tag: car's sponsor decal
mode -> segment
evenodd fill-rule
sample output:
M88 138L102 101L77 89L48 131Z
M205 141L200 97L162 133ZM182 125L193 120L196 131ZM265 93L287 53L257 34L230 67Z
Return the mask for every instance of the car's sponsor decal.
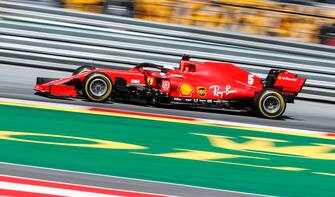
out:
M223 98L224 95L227 96L231 94L235 94L239 92L237 90L232 88L231 85L226 85L224 89L221 89L219 85L214 85L209 87L211 88L209 89L213 89L213 94L216 98L217 97Z
M278 76L278 80L291 81L297 81L297 79L296 78L292 78L286 77Z
M131 84L140 84L141 80L140 82L140 79L131 79Z
M147 80L147 85L150 86L153 84L154 79L152 77L148 77Z
M166 80L162 81L162 89L164 90L168 90L170 87L170 82Z
M214 99L216 100L210 99L200 99L194 98L196 99L184 98L175 97L174 96L173 101L178 102L194 103L199 104L206 104L204 103L211 104L218 104L226 102L225 100L219 99Z
M206 88L202 86L198 86L197 88L197 92L199 96L204 97L202 96L206 96Z
M172 77L181 78L183 78L183 75L179 74L171 74Z
M194 91L193 87L187 83L183 83L183 82L179 84L179 86L178 90L181 96L191 96Z

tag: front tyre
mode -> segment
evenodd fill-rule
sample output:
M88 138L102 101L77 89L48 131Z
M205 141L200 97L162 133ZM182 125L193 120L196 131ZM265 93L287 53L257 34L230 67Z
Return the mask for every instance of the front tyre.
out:
M283 114L285 112L286 106L286 102L282 95L277 91L273 89L265 89L257 95L254 101L254 106L258 114L262 117L272 119L280 118Z
M112 90L113 86L112 82L108 76L102 73L97 73L95 72L88 75L83 82L83 93L86 98L91 101L98 102L103 102L109 99L112 93Z
M71 74L74 75L82 74L88 72L89 72L94 69L96 69L92 66L86 65L84 65L79 67Z

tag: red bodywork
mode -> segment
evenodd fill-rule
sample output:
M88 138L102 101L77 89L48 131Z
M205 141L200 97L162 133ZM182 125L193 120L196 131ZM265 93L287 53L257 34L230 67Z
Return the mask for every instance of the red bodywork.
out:
M35 89L37 92L50 94L56 96L61 96L76 97L78 94L78 87L73 84L83 84L85 77L93 72L98 72L106 74L114 84L116 78L122 78L126 83L129 88L136 88L155 90L160 94L166 95L173 100L177 101L181 99L189 101L205 100L225 100L248 99L253 99L257 93L261 91L266 87L274 88L281 92L284 97L294 99L301 90L305 82L306 78L300 78L296 75L286 71L281 71L271 70L269 75L267 79L263 79L230 63L218 62L206 62L202 63L186 60L182 60L178 69L171 70L157 71L149 70L139 66L129 70L103 69L97 69L84 73L36 85Z

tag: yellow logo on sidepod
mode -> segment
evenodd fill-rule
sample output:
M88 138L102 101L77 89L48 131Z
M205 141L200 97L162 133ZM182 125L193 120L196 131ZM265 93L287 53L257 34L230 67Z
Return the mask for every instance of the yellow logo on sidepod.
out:
M179 89L178 90L181 96L191 96L191 95L193 92L194 91L192 86L186 83L182 83L179 85Z

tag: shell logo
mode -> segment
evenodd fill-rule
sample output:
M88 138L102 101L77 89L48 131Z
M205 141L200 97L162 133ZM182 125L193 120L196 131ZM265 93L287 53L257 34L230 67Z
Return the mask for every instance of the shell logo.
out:
M194 91L193 87L190 85L186 83L181 83L179 86L178 90L181 96L191 96L191 95Z

